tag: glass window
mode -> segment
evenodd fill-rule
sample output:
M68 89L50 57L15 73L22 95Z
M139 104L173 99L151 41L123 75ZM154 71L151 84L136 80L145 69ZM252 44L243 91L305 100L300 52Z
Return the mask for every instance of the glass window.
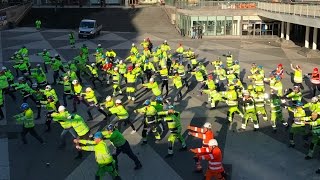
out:
M233 23L232 19L234 18L230 17L226 17L226 35L232 35L232 31Z
M217 19L216 32L217 35L225 35L225 16L217 16Z
M216 17L208 17L207 29L206 30L207 35L214 35L215 37L216 33Z

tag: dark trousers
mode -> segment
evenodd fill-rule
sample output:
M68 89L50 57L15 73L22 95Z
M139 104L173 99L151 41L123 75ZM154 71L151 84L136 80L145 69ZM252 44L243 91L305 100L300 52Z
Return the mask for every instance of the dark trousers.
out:
M57 84L56 83L59 77L59 69L58 71L54 71L53 74L53 84Z
M93 117L91 111L93 109L97 107L95 106L91 106L89 105L87 109L87 113L89 117L89 120L93 120ZM106 118L108 117L107 113L102 110L99 108L98 107L98 111L103 114Z
M181 91L183 87L184 86L181 87L176 89L176 95L177 101L182 99L182 95Z
M96 86L95 82L98 81L102 86L103 82L98 78L100 77L95 77L93 76L90 78L94 88L96 88Z
M0 120L4 119L4 114L2 109L3 105L4 104L0 105Z
M71 99L72 98L71 91L65 91L63 94L63 103L66 108L67 106L67 99L66 101L67 96L71 96L68 98Z
M136 130L133 124L128 117L127 119L123 119L119 120L121 119L117 120L118 125L118 129L120 132L122 124L123 123L125 123L125 127L128 123L132 129L135 130Z
M168 80L162 80L161 91L162 93L163 91L164 86L166 89L166 96L168 96L168 91L169 93L168 86Z
M73 98L73 112L76 112L77 110L77 104L80 104L80 100L78 96L76 95L74 95Z
M133 160L136 166L139 166L141 163L137 157L133 152L127 140L125 143L125 144L119 147L116 147L116 151L115 154L112 155L114 159L116 162L116 169L118 169L118 161L117 157L121 152L125 154L131 159Z
M145 72L147 79L147 81L148 83L152 75L152 71L150 70L146 70Z
M43 140L38 134L35 130L34 127L28 128L23 127L23 129L21 133L23 143L26 144L27 144L26 136L28 132L29 134L30 132L30 136L31 135L35 138L41 143L45 142Z
M37 102L35 98L31 95L30 94L28 95L23 96L23 102L26 103L27 99L30 98L36 105L37 103Z

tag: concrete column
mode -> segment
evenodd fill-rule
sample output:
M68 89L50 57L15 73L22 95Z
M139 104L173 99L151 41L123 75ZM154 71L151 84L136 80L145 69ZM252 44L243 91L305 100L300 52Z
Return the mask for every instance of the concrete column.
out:
M308 26L306 26L305 37L305 48L309 48L309 39L310 27Z
M289 22L285 23L287 24L286 27L286 40L290 40L290 27L291 27Z
M317 49L317 42L318 28L314 28L313 34L313 38L312 49L315 50Z
M280 38L283 39L284 37L284 21L282 21L281 24L281 34Z
M237 34L238 36L241 35L241 25L240 21L242 20L237 20Z

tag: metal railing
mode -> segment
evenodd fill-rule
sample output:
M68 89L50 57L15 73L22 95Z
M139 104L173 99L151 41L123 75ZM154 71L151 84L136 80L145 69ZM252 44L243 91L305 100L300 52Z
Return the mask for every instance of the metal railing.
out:
M290 4L276 3L258 2L257 7L258 9L266 11L275 13L286 14L302 16L314 18L320 18L320 4L311 3L307 4Z
M218 9L256 9L257 5L257 2L255 1L210 1L196 0L192 1L180 0L165 0L166 5L169 5L174 6L181 9L192 9L203 8L208 7Z

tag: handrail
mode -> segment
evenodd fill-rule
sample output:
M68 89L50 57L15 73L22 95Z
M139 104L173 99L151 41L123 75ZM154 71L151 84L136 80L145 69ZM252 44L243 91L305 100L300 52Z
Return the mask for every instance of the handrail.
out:
M320 18L320 4L296 4L278 3L258 2L257 7L258 9L270 12L283 14L287 14L301 16L315 18Z

